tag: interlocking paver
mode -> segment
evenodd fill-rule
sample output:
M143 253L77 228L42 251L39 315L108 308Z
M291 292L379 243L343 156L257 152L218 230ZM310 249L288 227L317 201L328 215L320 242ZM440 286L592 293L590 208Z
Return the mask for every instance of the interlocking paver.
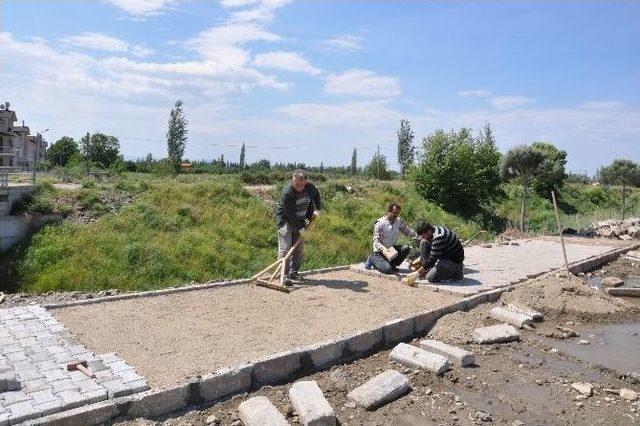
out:
M75 339L65 327L40 306L29 306L16 308L0 309L0 426L19 423L24 421L116 397L147 390L148 386L145 378L136 373L133 367L113 353L97 356ZM67 362L86 361L98 377L90 378L80 371L67 371Z

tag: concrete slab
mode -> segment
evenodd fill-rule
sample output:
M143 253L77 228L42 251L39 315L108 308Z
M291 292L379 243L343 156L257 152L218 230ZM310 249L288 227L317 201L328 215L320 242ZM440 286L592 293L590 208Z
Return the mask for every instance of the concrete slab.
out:
M475 364L475 355L471 352L465 350L461 348L444 343L436 340L428 339L424 339L420 341L420 347L430 352L444 356L450 361L457 365L464 367L470 366Z
M447 358L441 355L427 351L427 350L403 343L400 343L390 352L389 357L390 360L412 368L419 368L428 370L440 375L447 371L450 367Z
M238 408L239 412L239 416L242 422L246 426L280 426L289 425L285 418L269 400L267 397L262 396L258 396L249 399L241 403Z
M374 377L348 394L347 398L352 401L368 410L372 410L377 408L400 397L409 391L410 387L409 379L404 375L394 370L386 370L386 371Z
M492 326L477 328L473 331L472 336L475 342L481 344L506 343L513 341L517 341L520 339L520 335L516 329L512 325L504 324L500 324Z
M306 426L335 426L336 420L334 410L324 396L316 381L301 381L293 384L289 391L289 397L294 408L299 417L301 423Z
M526 315L532 318L534 322L543 322L543 314L539 312L528 307L522 306L517 306L513 304L510 304L505 307L509 310Z
M513 311L502 307L493 307L489 313L491 317L497 320L517 327L522 328L526 325L533 325L533 318L529 316L522 313Z

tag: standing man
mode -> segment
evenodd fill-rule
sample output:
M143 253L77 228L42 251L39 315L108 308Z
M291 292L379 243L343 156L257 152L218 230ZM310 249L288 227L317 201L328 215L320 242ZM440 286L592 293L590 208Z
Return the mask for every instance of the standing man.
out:
M283 258L291 248L301 237L310 221L318 215L321 207L320 195L316 187L307 181L307 175L305 171L298 169L293 174L292 182L285 186L276 212L279 258ZM299 269L303 261L303 241L300 242L284 266L285 284L290 285L292 281L301 281L303 277L299 276Z
M373 249L374 253L368 259L377 270L385 274L390 274L395 272L399 266L410 253L411 248L406 245L398 245L397 242L400 232L415 239L418 239L417 234L408 226L404 222L399 216L401 209L400 205L396 203L391 203L388 207L388 211L386 215L377 220L374 226L373 241Z
M427 280L432 283L436 283L448 279L459 280L463 278L464 249L460 241L454 232L446 228L438 226L435 227L426 222L420 222L416 228L416 232L422 239L420 246L420 257L422 266L415 274L421 277L426 276Z

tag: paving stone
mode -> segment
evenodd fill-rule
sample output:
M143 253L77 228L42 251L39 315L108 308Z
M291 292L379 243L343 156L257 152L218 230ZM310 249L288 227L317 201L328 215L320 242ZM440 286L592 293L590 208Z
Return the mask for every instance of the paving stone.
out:
M219 370L214 373L203 376L200 381L200 393L205 402L211 401L215 401L230 395L244 392L249 390L251 386L251 377L254 364L248 364Z
M375 329L353 335L348 337L348 347L351 352L357 355L361 355L367 353L383 344L383 332L381 327Z
M2 400L2 406L8 407L14 404L32 400L32 397L27 394L21 390L15 391L8 391L0 394L0 400Z
M522 328L526 325L533 325L533 318L529 316L522 313L512 311L502 307L494 307L490 312L490 316L496 320L510 324L519 328Z
M131 394L132 390L124 384L118 379L114 379L110 380L104 381L99 384L107 390L109 398L114 398Z
M60 369L60 368L57 364L52 361L48 360L44 360L46 361L38 362L36 364L36 368L41 371L56 370Z
M78 390L66 390L60 392L56 394L62 401L63 410L66 410L79 407L87 403L87 398L81 394Z
M38 391L27 394L33 399L33 405L38 405L48 403L54 401L61 401L51 390L47 389L47 390Z
M19 389L20 385L13 370L9 370L4 372L0 372L0 394L7 391L14 391Z
M95 372L102 371L108 369L108 368L105 364L101 359L95 359L97 360L88 361L88 368L95 373Z
M415 321L415 327L416 333L422 333L431 329L436 322L442 315L442 311L439 309L434 309L422 312L416 316Z
M294 408L300 419L301 424L305 425L321 426L332 426L336 424L336 420L334 410L324 396L316 381L300 381L293 384L289 391L289 397Z
M410 388L409 380L406 376L394 370L386 370L386 371L374 377L359 387L348 393L347 398L352 401L368 410L372 410L394 400L408 392Z
M348 338L342 338L334 340L322 342L318 344L307 346L306 350L310 357L314 367L319 370L323 369L340 361L341 360L345 350L348 346Z
M284 417L268 399L267 397L261 396L257 396L249 399L241 403L238 408L240 418L245 426L272 426L287 425L289 424Z
M254 379L257 386L273 384L283 381L298 371L301 367L301 360L303 353L294 350L280 353L259 361L254 364Z
M1 406L0 409L0 426L9 426L10 424L10 419L11 413L8 411L2 411Z
M115 374L123 383L128 384L126 383L142 380L146 379L145 378L136 373L133 369L129 369L129 370L120 371Z
M400 343L389 353L389 359L409 367L426 369L432 371L438 375L442 374L448 370L450 366L448 361L445 357L405 343Z
M472 337L476 343L482 344L505 343L513 341L517 341L520 339L520 335L516 329L512 326L507 324L500 324L492 326L477 328L472 332Z
M521 313L530 317L536 322L540 322L543 321L543 314L530 308L522 306L517 306L513 304L509 304L506 308L512 311Z
M52 389L50 384L44 379L38 379L34 380L26 381L21 383L22 388L25 392L30 393L50 389Z
M43 372L45 379L49 382L53 382L61 380L69 379L70 378L67 372L58 367L59 368L55 369L47 370Z
M443 356L454 363L463 367L469 366L475 364L475 358L474 354L461 348L444 343L436 340L428 339L420 340L420 347L426 350Z
M98 402L103 401L108 399L108 394L106 390L107 389L99 389L101 390L97 390L89 392L82 392L83 399L84 398L87 402L87 404L92 404Z
M10 418L10 422L12 425L15 424L39 417L39 413L29 401L25 401L23 402L16 403L7 407L11 414Z
M134 418L141 417L152 418L166 413L183 409L189 404L189 384L184 384L168 389L155 389L133 396L131 402L128 412L126 413L127 417Z
M16 374L21 382L24 381L34 380L44 378L44 373L39 371L36 369L32 369L28 370L21 370L17 372L16 373Z
M607 294L614 296L638 297L640 297L640 287L620 287L616 288L607 288L606 290Z
M57 394L61 392L73 390L78 391L80 387L69 379L64 379L62 380L58 380L50 383L53 394Z
M38 417L42 417L62 411L63 407L62 401L58 400L48 402L41 404L37 404L33 406L38 413Z
M97 358L101 360L106 364L107 364L120 361L122 360L114 353L104 353L106 354L101 354L97 355Z
M405 319L398 319L387 322L383 327L383 338L386 345L398 343L411 337L415 331L415 321L413 317Z

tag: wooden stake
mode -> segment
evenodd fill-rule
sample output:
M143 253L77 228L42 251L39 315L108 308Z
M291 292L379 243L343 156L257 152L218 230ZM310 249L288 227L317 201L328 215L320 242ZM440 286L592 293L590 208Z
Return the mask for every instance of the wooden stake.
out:
M555 193L554 191L551 191L555 214L557 222L558 231L560 236L560 240L562 248L564 260L567 276L567 278L570 274L568 263L564 241L562 229L559 216Z

